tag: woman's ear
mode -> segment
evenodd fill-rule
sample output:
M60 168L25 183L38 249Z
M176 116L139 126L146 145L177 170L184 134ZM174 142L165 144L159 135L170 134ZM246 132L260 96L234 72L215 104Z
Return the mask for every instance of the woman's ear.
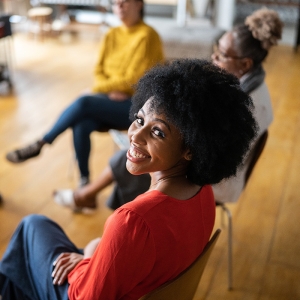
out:
M184 158L185 159L189 161L193 160L192 159L192 154L190 150L188 149L185 151Z
M140 13L141 12L144 6L144 5L143 1L136 1L136 5L138 5L139 9Z
M253 65L253 60L250 58L245 57L240 60L240 73L244 74L248 72L252 69Z

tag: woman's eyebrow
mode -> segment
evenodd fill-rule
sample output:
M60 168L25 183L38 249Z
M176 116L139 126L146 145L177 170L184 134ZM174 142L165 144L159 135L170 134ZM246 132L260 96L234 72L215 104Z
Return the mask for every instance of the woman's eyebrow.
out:
M157 118L154 119L154 120L162 123L168 128L171 133L171 128L168 123L161 119Z
M163 120L158 118L154 118L154 121L157 121L163 123L169 130L171 133L171 128L168 123ZM145 117L145 113L142 107L140 110L140 111Z

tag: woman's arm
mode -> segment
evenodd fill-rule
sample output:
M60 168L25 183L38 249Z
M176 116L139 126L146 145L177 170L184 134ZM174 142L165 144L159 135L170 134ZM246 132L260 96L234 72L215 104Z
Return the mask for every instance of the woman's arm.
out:
M53 281L54 286L55 284L62 285L65 281L66 280L68 275L84 257L81 254L72 252L73 253L61 253L58 257L54 262L53 265L54 265L54 269L52 273Z
M53 280L53 284L55 284L62 285L65 281L66 280L68 275L76 266L80 261L86 258L90 258L94 253L101 239L102 238L96 238L88 243L84 249L84 255L83 255L76 253L61 253L58 257L53 264L54 265L54 269L52 273Z
M127 294L144 278L149 274L153 267L155 257L152 256L155 251L151 234L147 226L141 218L133 212L123 209L119 209L108 220L101 240L93 256L89 259L82 260L72 272L68 276L69 287L68 294L70 300L78 299L79 295L85 295L85 300L101 299L110 300L118 299Z
M94 253L101 239L100 237L95 239L94 239L88 243L84 249L84 259L92 257L92 256Z

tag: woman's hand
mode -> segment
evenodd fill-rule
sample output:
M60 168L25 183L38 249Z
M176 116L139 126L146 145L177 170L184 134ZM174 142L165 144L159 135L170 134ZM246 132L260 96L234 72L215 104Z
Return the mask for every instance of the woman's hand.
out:
M94 239L88 243L84 249L84 258L90 258L93 254L95 252L96 248L98 245L101 239L102 238L98 238Z
M131 97L127 94L122 92L117 91L113 91L109 93L108 92L108 96L112 101L116 101L120 102L130 98Z
M59 284L57 285L62 285L65 281L66 280L68 275L83 258L84 258L83 255L76 253L61 253L58 257L53 264L55 266L53 272L52 271L53 283L54 285Z

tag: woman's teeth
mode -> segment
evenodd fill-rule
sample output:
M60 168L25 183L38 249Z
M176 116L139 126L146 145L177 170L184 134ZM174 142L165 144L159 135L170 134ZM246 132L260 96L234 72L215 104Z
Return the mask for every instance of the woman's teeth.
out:
M146 156L140 153L135 151L135 150L130 149L130 155L135 158L146 158Z

